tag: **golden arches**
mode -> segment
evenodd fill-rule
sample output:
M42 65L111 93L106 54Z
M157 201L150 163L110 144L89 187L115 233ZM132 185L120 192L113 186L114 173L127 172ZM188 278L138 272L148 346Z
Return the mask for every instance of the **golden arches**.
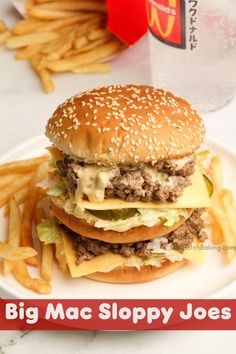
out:
M162 37L166 38L169 37L169 36L173 30L175 22L175 16L171 15L168 15L168 19L166 28L164 31L163 28L161 26L158 11L158 9L153 6L151 6L151 10L149 18L149 26L152 28L155 24L157 28ZM173 8L177 8L176 7L177 0L169 0L168 3L169 6Z

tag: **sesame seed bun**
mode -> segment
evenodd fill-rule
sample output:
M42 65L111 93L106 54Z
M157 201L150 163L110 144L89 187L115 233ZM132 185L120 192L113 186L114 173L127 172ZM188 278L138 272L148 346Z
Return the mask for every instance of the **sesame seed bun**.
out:
M55 203L60 200L58 198L54 198L50 202L50 206L51 214L57 218L60 222L73 231L83 236L90 238L99 240L110 243L123 243L136 242L143 241L164 236L178 228L180 225L186 221L185 217L181 216L179 221L171 227L167 227L161 224L158 224L152 227L142 226L132 228L124 232L118 232L111 230L106 231L101 228L97 228L91 224L87 223L85 220L77 218L73 215L66 213L60 204ZM193 210L188 208L189 218L191 215Z
M161 267L147 266L142 266L140 270L136 268L132 267L118 267L111 271L106 273L98 272L91 274L87 275L86 277L93 280L112 283L139 283L146 282L158 279L171 273L176 271L187 263L187 260L177 261L173 263L169 261L164 262Z
M96 88L79 94L69 99L59 106L49 120L46 129L46 135L54 145L65 153L88 163L102 164L106 165L115 164L136 164L141 162L154 163L158 160L180 158L192 154L202 143L205 131L203 122L197 111L185 100L163 89L142 85L118 85Z

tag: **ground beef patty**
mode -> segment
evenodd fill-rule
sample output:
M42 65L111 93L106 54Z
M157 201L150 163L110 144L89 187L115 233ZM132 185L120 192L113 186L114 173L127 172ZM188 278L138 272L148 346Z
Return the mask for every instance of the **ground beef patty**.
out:
M157 162L153 167L156 172L160 173L160 178L155 182L152 178L151 174L144 164L133 166L118 166L118 169L114 177L110 180L108 188L105 191L105 198L118 198L127 201L167 201L174 202L179 198L183 191L183 189L191 183L189 177L194 173L195 159L194 157L190 157L180 166L178 165L177 160L161 161ZM57 166L62 177L66 178L68 186L72 192L76 190L78 177L76 172L79 166L83 167L84 163L74 160L67 155L65 155L63 160L57 161Z
M104 254L109 251L116 254L120 254L125 257L128 257L134 254L141 257L143 259L147 259L151 256L151 251L148 247L149 240L135 243L113 244L97 240L84 237L74 233L72 235L74 242L74 249L76 253L77 264L81 263L85 260L89 260L97 256ZM203 243L207 238L206 234L203 228L204 226L203 221L201 217L202 211L201 209L195 209L190 218L185 221L178 229L166 235L162 240L161 246L164 248L171 244L171 248L181 251L190 246L195 238L198 238Z

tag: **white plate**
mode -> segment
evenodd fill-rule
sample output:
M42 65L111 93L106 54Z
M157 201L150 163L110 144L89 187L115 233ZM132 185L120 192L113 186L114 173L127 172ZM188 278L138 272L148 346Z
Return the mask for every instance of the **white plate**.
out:
M51 294L45 296L36 294L20 285L11 275L4 277L0 276L0 287L6 292L6 297L29 298L52 298L56 299L61 298L89 299L93 298L100 299L106 299L111 298L115 299L128 298L142 299L155 298L194 298L217 297L230 297L235 298L236 292L236 259L230 264L226 264L224 257L216 251L207 251L207 259L204 265L189 264L176 272L156 281L140 284L121 285L119 284L109 284L98 282L84 278L77 279L60 273L55 266L54 269ZM211 151L221 155L223 161L224 177L225 186L230 187L236 196L236 186L235 182L236 170L236 155L211 139L207 139L207 144ZM45 137L41 136L31 140L12 150L1 159L1 162L40 155L49 144L48 140ZM1 210L0 219L0 239L4 240L6 232L6 221ZM32 275L37 275L36 270L32 267L30 271Z

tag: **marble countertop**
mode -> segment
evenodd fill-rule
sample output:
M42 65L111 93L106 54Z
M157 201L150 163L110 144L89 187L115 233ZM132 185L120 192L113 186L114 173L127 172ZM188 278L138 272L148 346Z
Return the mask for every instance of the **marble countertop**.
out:
M30 73L31 69L27 63L13 60L14 54L6 51L0 47L0 107L1 111L0 118L0 153L2 154L11 148L28 139L43 132L46 120L59 103L76 92L95 86L116 83L150 83L148 48L147 37L144 38L114 61L112 74L106 75L79 76L73 75L57 75L56 80L56 91L50 95L46 95L42 92L36 77ZM235 352L236 342L236 332L229 332L153 332L58 332L0 331L0 354L20 353L49 353L53 350L57 353L108 353L113 354L122 352L127 353L137 352L148 354L158 350L159 354L172 352L179 353L202 353L207 352L216 354L225 351L230 354ZM207 134L236 151L236 98L229 105L218 111L204 115L207 128ZM9 25L13 24L18 15L12 8L8 0L0 0L0 17L6 19ZM6 296L0 292L0 296Z
M138 353L152 354L156 352L161 354L180 353L203 354L201 353L217 354L224 353L231 354L235 353L236 333L231 331L225 332L218 332L208 331L194 332L190 331L182 332L95 332L73 332L75 331L63 332L55 331L51 332L0 332L0 353L3 354L41 353L46 354L51 354L52 350L58 354L65 354L70 353L77 354L121 354L119 353L128 354Z

